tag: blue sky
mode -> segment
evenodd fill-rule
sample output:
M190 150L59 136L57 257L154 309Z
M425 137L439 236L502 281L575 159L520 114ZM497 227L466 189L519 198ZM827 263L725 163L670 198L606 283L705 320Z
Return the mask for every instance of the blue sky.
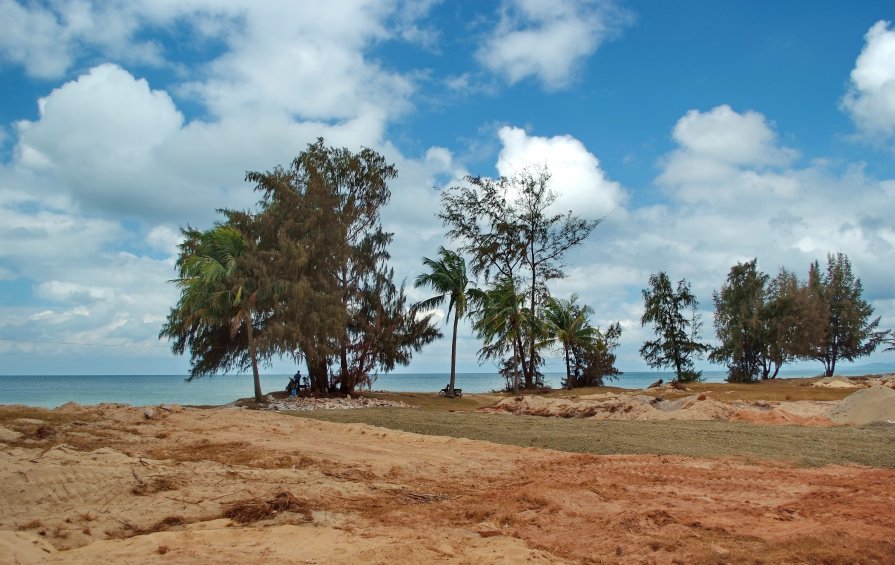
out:
M219 207L248 207L255 199L243 173L286 163L319 135L334 145L377 148L400 169L384 219L396 236L392 252L398 277L411 279L444 241L435 187L451 186L468 173L492 176L546 163L551 170L559 207L606 219L585 244L569 255L568 277L551 286L560 297L576 292L595 309L597 324L623 323L619 365L624 371L645 369L636 352L645 338L640 293L652 271L690 280L704 309L705 337L711 338L711 296L734 263L758 256L760 268L773 274L783 265L804 276L811 262L837 251L848 253L884 328L895 328L895 164L895 9L890 2L639 2L515 0L488 2L331 1L323 3L187 0L176 2L0 2L0 262L0 373L185 373L188 360L173 356L156 335L177 292L170 284L180 225L209 226ZM446 371L449 345L446 339L430 347L402 372ZM478 370L475 340L466 326L460 344L460 370ZM865 361L895 363L895 353L878 353ZM291 365L282 361L268 370L289 373Z

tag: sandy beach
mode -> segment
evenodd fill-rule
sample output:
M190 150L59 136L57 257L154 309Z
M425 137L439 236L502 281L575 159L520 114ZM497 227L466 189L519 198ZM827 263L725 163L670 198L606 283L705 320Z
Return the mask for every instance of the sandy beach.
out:
M859 465L804 466L795 462L747 457L694 457L675 455L595 455L418 434L355 423L332 423L264 409L103 406L68 405L55 410L0 406L0 563L421 563L438 562L459 563L736 563L891 562L895 557L895 468ZM513 426L514 416L503 414L477 414L501 426ZM803 419L819 417L806 407ZM375 410L411 411L415 408L379 408ZM520 404L510 396L500 402Z

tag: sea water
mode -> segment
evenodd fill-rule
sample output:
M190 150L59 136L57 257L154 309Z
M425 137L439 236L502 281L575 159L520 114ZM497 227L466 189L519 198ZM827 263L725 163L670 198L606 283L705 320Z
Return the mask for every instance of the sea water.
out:
M238 399L253 396L253 383L251 375L220 375L196 379L188 382L183 375L0 375L0 404L19 404L52 408L70 402L86 405L108 402L135 405L155 405L169 403L188 405L222 405ZM378 391L407 392L436 392L446 386L450 378L448 373L398 374L378 375L371 388ZM497 373L483 372L479 373L457 373L455 386L467 393L478 393L502 390L505 386L504 378ZM666 382L673 379L673 373L661 372L629 372L605 381L606 385L632 389L643 389L662 377ZM291 375L279 374L263 374L260 383L264 393L284 390ZM725 371L703 371L703 382L723 382L726 377ZM819 371L801 370L780 371L783 377L816 376ZM557 373L544 375L547 386L559 388L564 375ZM850 374L847 369L841 374Z

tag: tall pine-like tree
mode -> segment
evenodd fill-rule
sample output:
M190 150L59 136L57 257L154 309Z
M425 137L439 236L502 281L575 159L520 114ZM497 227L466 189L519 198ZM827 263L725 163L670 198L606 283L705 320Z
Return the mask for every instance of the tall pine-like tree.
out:
M674 369L677 380L683 382L694 381L700 379L701 373L694 370L693 360L708 350L708 346L699 341L699 333L701 322L697 310L698 302L690 290L690 284L684 279L680 280L674 289L667 274L663 270L650 276L648 288L642 291L645 309L641 319L641 325L653 324L656 339L645 342L639 352L649 366L657 368L670 367Z
M817 261L812 265L809 275L809 285L819 304L818 309L826 311L827 315L823 339L810 353L811 358L822 361L826 376L833 376L838 361L842 359L853 361L857 358L871 354L886 338L887 332L877 330L881 318L872 319L873 307L862 297L863 289L860 279L853 275L851 263L845 254L828 255L826 272L822 274Z

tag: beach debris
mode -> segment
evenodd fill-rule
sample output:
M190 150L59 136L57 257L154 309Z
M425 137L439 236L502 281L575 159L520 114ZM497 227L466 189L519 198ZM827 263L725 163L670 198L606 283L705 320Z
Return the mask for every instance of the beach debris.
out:
M662 386L663 382L663 381L662 377L656 381L648 386L647 389L656 388Z
M312 521L311 511L307 504L287 491L282 491L267 500L257 498L238 501L226 506L223 515L241 524L246 524L276 517L278 513L283 512L299 513L303 516L304 521Z
M156 414L156 412L151 408L146 408L143 413L144 418L148 420L149 420L153 419Z
M257 406L261 409L276 411L338 410L369 408L413 408L414 406L398 401L361 397L357 398L345 397L324 398L304 397L287 397Z

